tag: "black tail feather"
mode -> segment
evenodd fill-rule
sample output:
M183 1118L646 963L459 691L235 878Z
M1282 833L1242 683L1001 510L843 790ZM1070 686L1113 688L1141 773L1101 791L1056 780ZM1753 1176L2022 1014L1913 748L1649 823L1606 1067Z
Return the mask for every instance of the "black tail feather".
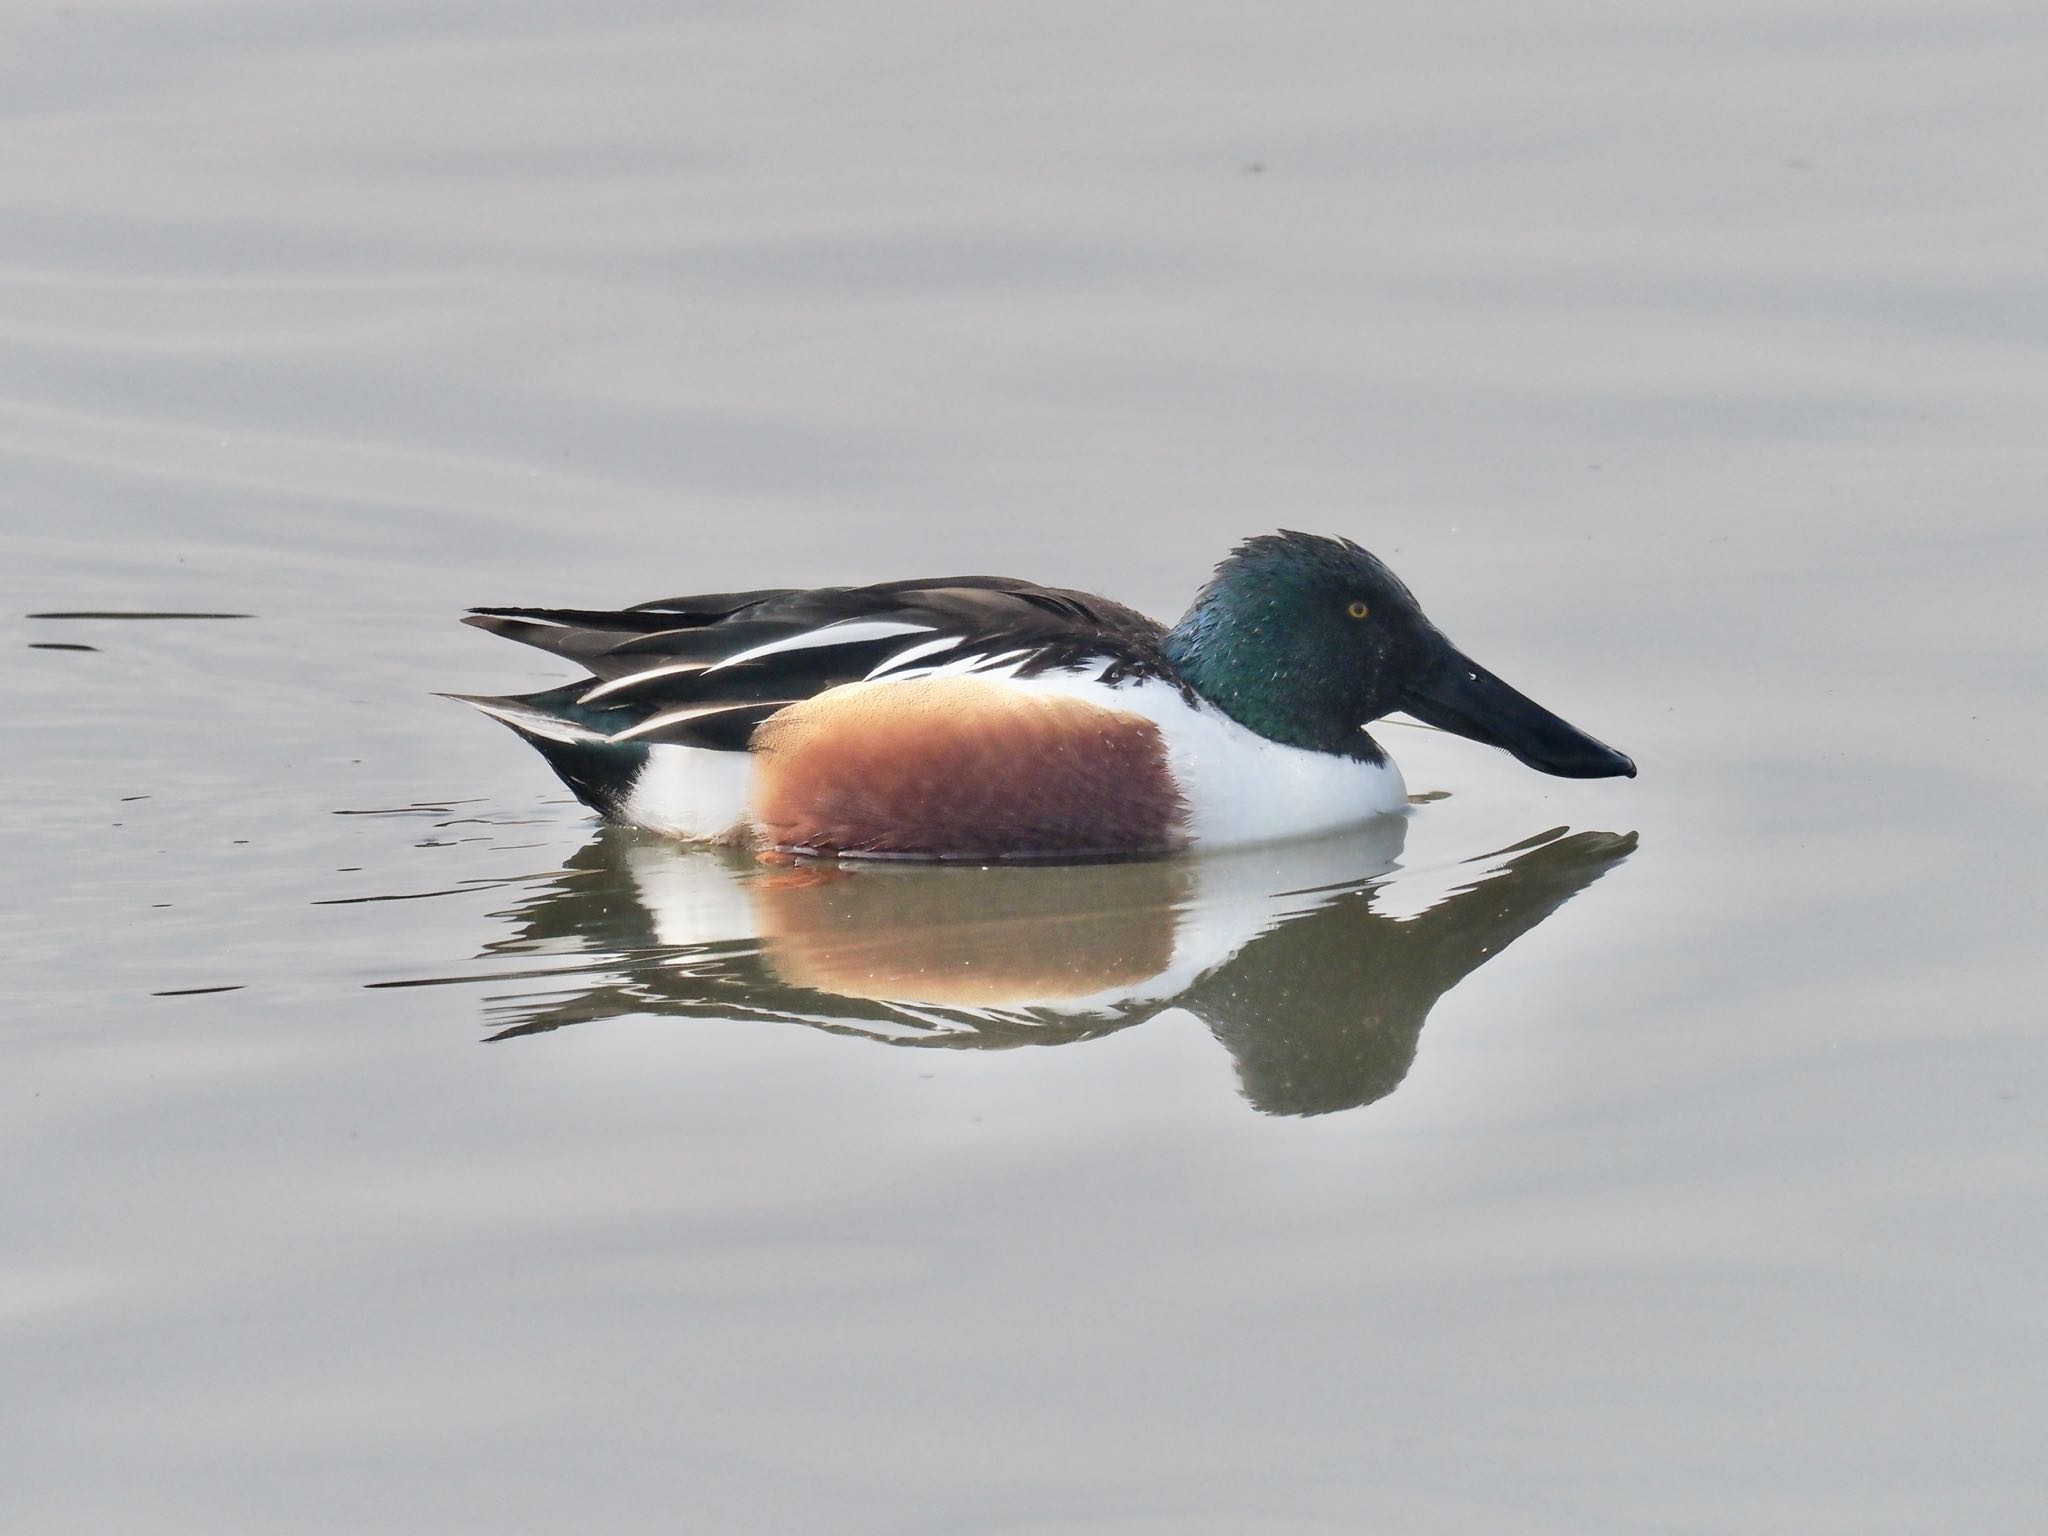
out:
M628 822L624 806L647 759L647 749L635 743L585 742L561 742L513 727L540 753L557 776L581 802L611 821Z
M579 708L573 702L581 684L525 696L442 695L467 703L509 727L538 751L579 800L609 819L624 820L624 804L648 758L648 747L640 741L611 742L605 733L622 722L604 720L602 711Z

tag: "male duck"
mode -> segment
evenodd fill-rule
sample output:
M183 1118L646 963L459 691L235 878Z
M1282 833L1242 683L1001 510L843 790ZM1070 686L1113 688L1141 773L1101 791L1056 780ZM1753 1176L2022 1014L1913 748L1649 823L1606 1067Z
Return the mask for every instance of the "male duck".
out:
M473 609L466 622L579 662L592 677L526 697L457 696L519 731L582 801L609 818L672 836L822 855L970 860L1136 856L1321 833L1405 806L1400 771L1364 727L1394 710L1507 751L1536 770L1564 777L1634 776L1634 763L1528 699L1452 647L1386 565L1351 541L1287 532L1250 538L1227 557L1173 629L1103 597L998 577L935 578L853 588L773 589L671 598L620 611L520 608Z

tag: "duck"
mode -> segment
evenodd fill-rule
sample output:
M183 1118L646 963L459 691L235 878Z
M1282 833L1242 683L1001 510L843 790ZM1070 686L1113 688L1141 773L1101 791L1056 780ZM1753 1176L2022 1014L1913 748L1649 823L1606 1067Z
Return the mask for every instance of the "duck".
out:
M1368 728L1394 712L1504 751L1537 772L1567 778L1635 777L1634 762L1522 694L1453 646L1387 564L1350 539L1284 530L1239 542L1171 628L1108 597L1006 577L956 576L843 587L761 589L664 598L620 610L481 606L464 622L578 664L586 677L529 695L448 694L508 726L537 750L572 794L605 819L685 842L739 846L782 857L984 862L1142 858L1324 835L1409 808L1404 778Z

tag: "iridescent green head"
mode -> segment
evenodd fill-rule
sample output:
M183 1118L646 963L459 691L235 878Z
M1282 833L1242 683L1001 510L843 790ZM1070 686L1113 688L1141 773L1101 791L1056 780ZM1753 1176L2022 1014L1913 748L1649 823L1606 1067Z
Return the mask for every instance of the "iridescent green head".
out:
M1277 743L1376 761L1384 757L1364 727L1398 709L1430 724L1504 749L1538 771L1569 777L1634 776L1634 763L1523 696L1464 655L1423 615L1412 593L1380 560L1351 541L1285 531L1248 539L1223 562L1164 642L1168 656L1192 688L1238 722Z

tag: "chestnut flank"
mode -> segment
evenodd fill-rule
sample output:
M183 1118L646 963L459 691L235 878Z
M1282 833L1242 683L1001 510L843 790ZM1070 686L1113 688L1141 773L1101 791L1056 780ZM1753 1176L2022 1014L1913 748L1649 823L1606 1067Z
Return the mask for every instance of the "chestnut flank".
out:
M971 676L843 684L777 713L754 733L753 817L765 842L780 848L819 853L958 859L1040 857L1129 856L1170 852L1186 843L1186 808L1168 769L1164 744L1154 722L1113 708Z

